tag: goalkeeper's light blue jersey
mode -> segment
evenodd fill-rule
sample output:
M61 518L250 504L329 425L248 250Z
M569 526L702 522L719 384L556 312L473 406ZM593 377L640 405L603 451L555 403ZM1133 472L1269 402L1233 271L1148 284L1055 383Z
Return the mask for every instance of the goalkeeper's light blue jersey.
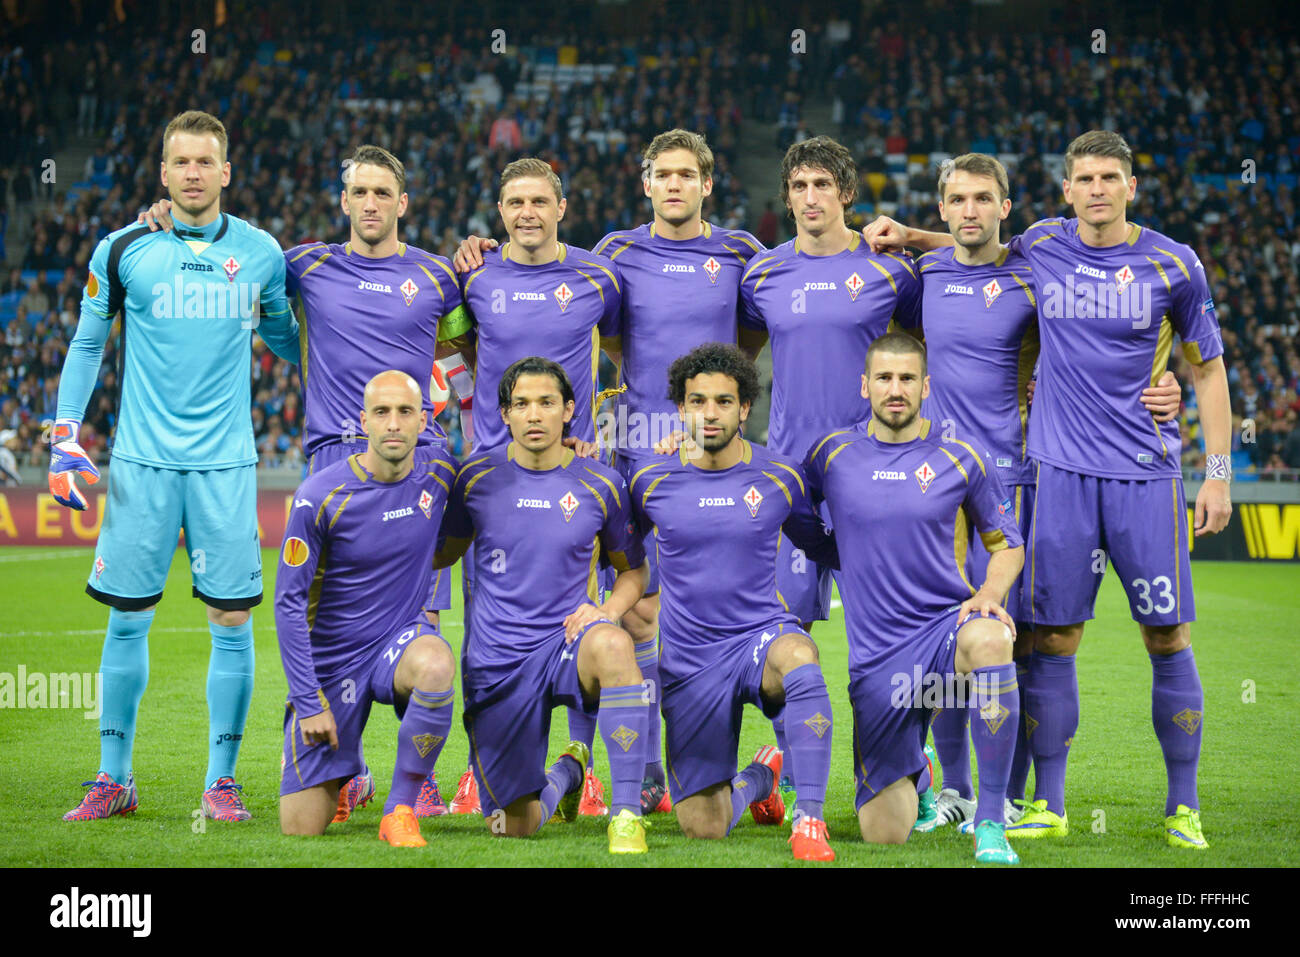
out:
M102 239L92 257L77 332L69 349L59 390L58 418L81 419L98 375L103 349L116 314L122 313L123 332L120 411L112 456L143 465L181 469L222 469L257 462L250 412L251 330L256 329L276 354L296 364L299 360L298 328L285 296L285 261L278 244L264 231L225 213L212 223L197 229L178 223L173 231L156 231L133 224Z

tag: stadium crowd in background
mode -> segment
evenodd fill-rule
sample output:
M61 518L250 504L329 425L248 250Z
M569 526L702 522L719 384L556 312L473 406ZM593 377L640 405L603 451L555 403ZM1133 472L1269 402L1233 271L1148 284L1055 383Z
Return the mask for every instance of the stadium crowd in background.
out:
M195 106L214 109L231 131L229 210L267 229L286 248L308 238L333 241L348 229L338 207L340 159L363 141L390 147L408 166L410 203L401 238L447 256L465 234L501 235L494 172L522 153L540 155L561 175L570 204L560 240L588 249L602 234L645 221L649 212L636 185L642 148L655 133L678 124L705 133L717 158L714 190L703 215L722 226L748 228L769 244L790 236L789 219L774 217L736 175L742 122L776 124L771 149L816 133L833 133L853 149L863 176L855 215L865 221L879 211L937 229L933 170L913 173L904 188L885 172L886 156L979 151L1017 156L1011 181L1014 210L1003 239L1062 209L1059 179L1044 160L1092 125L1120 131L1135 145L1139 190L1129 217L1193 246L1206 268L1223 333L1235 415L1234 466L1238 479L1300 465L1300 358L1300 224L1295 203L1300 131L1293 111L1300 45L1287 34L1178 33L1117 38L1107 58L1053 35L962 36L868 15L809 29L806 54L791 54L785 34L765 22L725 35L722 28L603 41L542 30L497 56L487 29L388 30L364 37L287 10L210 31L206 56L193 54L187 29L125 24L33 50L0 43L0 116L11 134L0 139L0 238L7 216L16 226L0 296L0 429L14 429L19 464L45 466L41 421L52 418L59 370L76 323L86 267L95 243L159 197L160 119ZM296 468L301 464L299 376L258 343L253 356L254 418L263 465ZM103 462L117 404L117 337L112 338L87 415L81 444ZM42 161L77 143L92 151L83 168L43 183ZM1203 460L1194 401L1186 388L1184 465L1196 469ZM827 102L838 129L809 130L809 104ZM464 449L454 418L447 416L454 454ZM1191 370L1176 358L1173 368L1187 387Z

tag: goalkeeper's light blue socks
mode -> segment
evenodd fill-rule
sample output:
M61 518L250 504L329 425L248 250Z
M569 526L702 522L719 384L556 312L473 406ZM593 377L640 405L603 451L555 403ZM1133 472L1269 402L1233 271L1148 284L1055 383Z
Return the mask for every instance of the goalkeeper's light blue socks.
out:
M252 615L243 625L226 626L210 623L212 646L206 690L209 713L209 756L204 785L206 789L222 777L233 777L252 695L254 676L254 655Z
M102 676L100 730L101 755L100 771L110 774L117 783L125 785L131 774L133 748L139 705L148 680L148 653L147 636L155 611L125 611L110 609L108 625L100 666Z

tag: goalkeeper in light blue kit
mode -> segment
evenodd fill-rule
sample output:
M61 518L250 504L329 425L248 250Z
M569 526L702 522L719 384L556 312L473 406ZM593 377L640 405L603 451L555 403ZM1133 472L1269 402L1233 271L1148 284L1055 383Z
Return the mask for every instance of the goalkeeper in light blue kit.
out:
M251 330L256 328L277 356L299 362L298 329L284 294L284 255L269 234L220 210L221 189L230 183L226 128L211 114L191 110L175 117L164 130L161 179L174 204L175 231L157 233L135 223L104 238L93 253L77 331L64 364L50 460L50 488L59 504L80 510L87 504L75 485L74 473L93 483L100 474L78 443L81 417L93 389L114 316L122 315L121 409L112 454L112 484L86 592L111 608L101 666L103 677L100 769L83 801L65 820L86 820L133 812L138 805L131 758L139 703L148 679L147 633L183 528L195 595L206 604L213 644L208 674L209 756L201 804L205 817L236 822L250 817L233 776L252 691L254 657L250 609L263 599L256 508L256 457L250 411Z

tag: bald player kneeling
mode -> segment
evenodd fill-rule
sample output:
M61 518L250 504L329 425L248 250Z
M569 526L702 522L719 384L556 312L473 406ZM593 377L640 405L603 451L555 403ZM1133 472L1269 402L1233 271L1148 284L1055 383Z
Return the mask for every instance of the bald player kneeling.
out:
M278 640L289 689L284 725L280 819L284 834L322 834L336 813L340 785L362 771L361 738L373 702L392 704L400 720L396 765L378 836L396 847L425 846L413 809L421 783L433 769L451 726L455 661L449 645L422 614L445 505L457 465L443 447L416 445L427 423L419 386L406 372L386 371L367 382L360 422L368 440L366 449L311 475L295 493L279 561L275 606Z

